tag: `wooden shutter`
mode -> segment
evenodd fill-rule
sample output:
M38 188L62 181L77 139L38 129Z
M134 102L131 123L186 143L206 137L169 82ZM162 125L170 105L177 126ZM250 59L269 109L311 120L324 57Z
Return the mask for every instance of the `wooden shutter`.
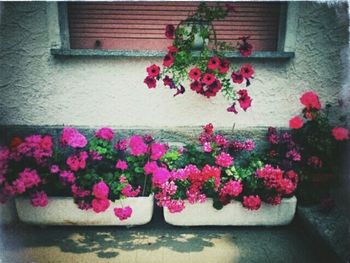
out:
M70 36L70 44L72 49L95 49L93 48L116 50L164 50L173 42L165 38L164 33L166 24L171 24L175 25L182 20L195 11L200 2L101 2L97 3L87 2L75 2L73 3L68 3L68 13ZM271 51L275 51L277 48L281 3L271 2L233 2L236 12L232 13L224 20L214 22L218 40L236 43L239 36L249 36L255 50Z

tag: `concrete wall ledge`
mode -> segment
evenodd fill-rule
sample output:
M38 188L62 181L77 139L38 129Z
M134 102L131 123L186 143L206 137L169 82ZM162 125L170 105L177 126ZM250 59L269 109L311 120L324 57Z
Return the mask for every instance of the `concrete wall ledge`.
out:
M328 251L334 259L334 262L341 262L346 263L350 262L350 228L349 221L339 208L334 208L329 213L321 212L319 206L314 206L308 207L298 206L297 211L297 218L305 229L309 239L319 243L320 246Z

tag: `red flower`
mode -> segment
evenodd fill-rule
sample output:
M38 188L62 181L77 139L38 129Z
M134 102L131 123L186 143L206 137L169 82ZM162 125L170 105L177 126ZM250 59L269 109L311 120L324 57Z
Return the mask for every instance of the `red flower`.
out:
M347 129L345 128L340 127L336 127L332 129L332 134L335 139L339 141L345 140L349 139L349 133Z
M204 75L202 79L202 82L207 85L211 85L216 79L214 75L209 73L208 73L204 74Z
M200 79L201 73L200 69L196 68L194 68L190 70L189 75L190 78L197 81Z
M144 79L144 83L147 84L147 85L149 89L157 87L156 86L156 80L153 78L148 76Z
M10 143L10 148L12 149L16 149L23 141L20 137L16 136L14 137L13 137Z
M236 114L238 113L235 107L236 105L236 103L234 103L229 107L227 109L228 112L232 112Z
M216 96L217 92L222 89L221 83L220 81L216 79L212 84L207 86L207 88L204 92L203 95L209 98L209 97L213 97Z
M181 94L184 94L185 92L185 88L181 85L180 84L180 88L177 88L177 92L173 95L175 97Z
M209 59L207 66L209 70L213 70L218 69L220 64L220 60L217 56L213 56L213 57Z
M164 86L169 86L171 90L172 89L176 88L176 87L173 81L170 77L166 75L163 79Z
M166 38L171 39L173 39L175 34L175 27L172 25L170 24L166 26L165 33Z
M241 73L243 77L248 79L252 77L254 73L254 71L253 67L249 64L245 64L241 67L240 72Z
M203 92L203 88L202 84L198 81L195 81L190 84L190 88L194 91L197 91L195 92L199 93Z
M168 46L168 51L171 53L175 53L179 51L179 49L177 47L173 46Z
M158 76L160 71L160 67L154 64L152 65L147 68L148 76L152 78L156 77Z
M237 44L240 46L238 48L240 53L243 57L247 57L252 54L253 48L253 46L249 43L246 41L249 39L249 35L248 37L242 37L238 38L243 42Z
M236 83L240 84L242 83L244 79L242 74L239 72L232 72L231 77L233 82Z
M210 123L206 124L203 128L204 132L210 135L212 135L214 131L214 127L212 123Z
M260 208L261 204L261 200L259 196L257 195L255 196L251 195L249 196L243 196L243 206L250 210L258 210Z
M311 91L307 92L306 92L300 97L300 101L308 110L313 109L319 110L321 107L321 105L317 94Z
M224 74L228 72L229 68L229 64L230 64L229 60L225 59L224 59L220 61L219 67L218 70L219 68L219 73L222 74Z
M168 67L172 65L174 61L174 58L172 54L170 53L168 53L164 56L163 61L163 65L164 67Z
M289 127L293 129L299 129L303 126L303 122L302 118L298 117L300 116L296 116L292 118L291 118L289 122Z
M240 98L238 100L239 103L241 108L245 111L251 106L252 99L251 98L248 94L247 90L243 89L237 92L238 95L240 95Z

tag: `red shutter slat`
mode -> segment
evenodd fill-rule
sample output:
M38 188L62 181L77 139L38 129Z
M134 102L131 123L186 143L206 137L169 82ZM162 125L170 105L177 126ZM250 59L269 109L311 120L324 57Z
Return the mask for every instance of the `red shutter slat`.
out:
M121 2L99 3L68 3L68 12L71 48L85 49L95 48L97 39L100 44L97 48L106 49L131 50L165 50L173 41L165 39L164 30L167 24L177 24L182 20L195 11L199 3L197 2ZM254 2L236 2L234 4L237 12L231 13L223 20L213 22L219 40L236 43L239 37L249 35L255 50L276 50L277 44L278 28L280 8L280 3ZM217 3L211 2L207 2L208 5L214 5Z

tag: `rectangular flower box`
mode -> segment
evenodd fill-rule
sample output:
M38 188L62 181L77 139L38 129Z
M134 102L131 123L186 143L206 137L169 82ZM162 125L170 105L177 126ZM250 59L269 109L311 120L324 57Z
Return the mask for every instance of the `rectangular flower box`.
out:
M110 207L105 211L100 213L96 213L92 210L80 210L73 201L73 197L49 197L49 204L45 207L35 207L30 204L30 199L24 197L16 198L16 206L19 219L23 222L31 224L50 225L79 225L102 226L106 225L125 226L142 225L150 222L153 214L153 195L146 197L133 197L122 200L123 207L130 206L133 211L131 217L122 221L115 216L113 209L116 207L121 207L121 201L116 201L115 203L111 202Z
M267 226L288 225L292 220L296 210L297 199L294 197L281 199L283 200L280 205L275 206L264 203L263 202L259 210L248 210L242 206L241 202L234 201L224 207L220 210L216 210L213 206L213 200L209 198L203 203L190 204L186 199L185 203L186 207L182 212L176 213L170 213L167 208L164 208L164 217L166 222L172 225L183 226L206 226L210 225L223 226Z

